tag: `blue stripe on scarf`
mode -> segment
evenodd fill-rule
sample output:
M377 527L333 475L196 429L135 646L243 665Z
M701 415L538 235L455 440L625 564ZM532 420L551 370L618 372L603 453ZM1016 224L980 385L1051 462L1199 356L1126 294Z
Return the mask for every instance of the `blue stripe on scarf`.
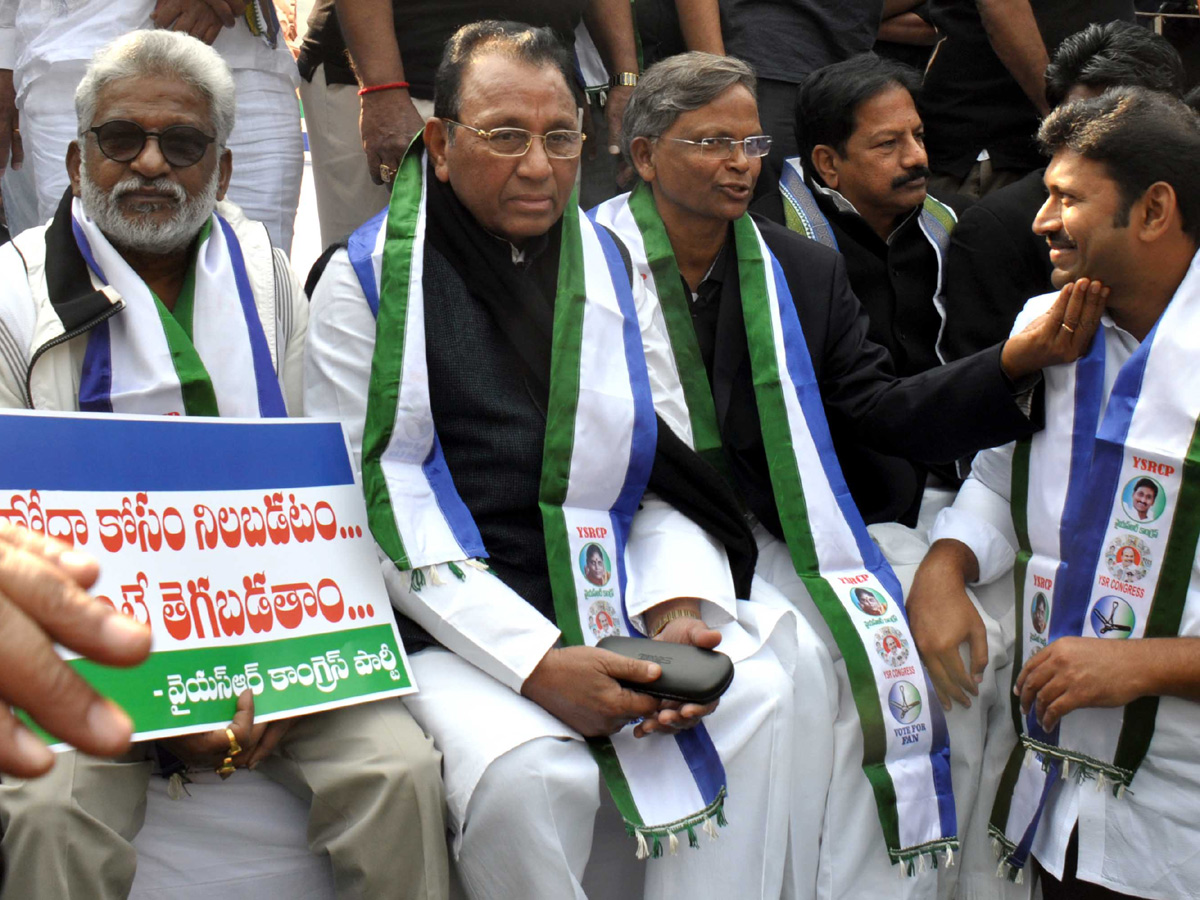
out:
M378 318L379 300L378 287L374 272L373 258L379 231L385 225L388 211L387 206L353 232L347 241L347 252L351 265L357 276L373 317Z
M444 458L442 447L435 428L431 450L422 465L422 471L429 485L440 510L456 541L462 550L465 558L486 558L487 554L482 537L469 510L455 488L451 474Z
M428 455L422 464L422 470L442 514L465 558L487 558L488 554L480 533L469 510L458 493L445 460L442 447L435 427L432 444ZM388 208L386 207L352 233L347 244L348 256L373 317L377 319L380 302L373 258L379 232L386 224Z
M217 220L223 231L234 273L251 348L260 417L287 417L286 405L278 381L247 274L241 248L232 228L224 218L217 214Z
M89 335L82 367L78 401L80 411L112 413L113 409L111 400L112 380L111 349L109 324L107 320L94 327Z
M711 804L716 800L726 781L723 765L703 722L699 722L694 728L677 733L675 738L684 758L687 763L706 806Z
M0 490L23 490L35 483L42 491L204 491L273 489L355 483L340 424L297 421L256 425L224 422L218 419L167 418L133 419L103 417L18 415L0 413L4 438L0 443ZM236 439L240 448L237 465L229 465L230 442Z
M79 409L83 411L111 413L113 409L111 401L112 370L111 355L111 339L108 321L104 321L90 332L81 372L79 395ZM107 284L107 280L95 258L86 236L79 224L72 215L72 229L76 244L88 267L99 280Z
M781 267L773 253L767 249L775 280L787 367L826 476L845 520L851 530L866 568L876 576L907 621L901 586L894 572L869 534L847 486L836 455L824 411L824 406L797 312ZM926 699L932 725L930 761L938 803L939 819L943 835L954 835L957 829L950 769L949 739L942 708L934 699L935 694L926 672Z
M643 496L652 470L657 440L657 425L636 309L623 259L608 231L591 220L586 224L581 216L580 227L592 227L602 248L619 307L624 319L622 329L626 366L629 372L634 408L634 422L631 439L631 451L624 484L610 512L616 547L616 564L621 598L625 596L627 581L624 555L632 519ZM622 602L622 614L629 634L637 635Z

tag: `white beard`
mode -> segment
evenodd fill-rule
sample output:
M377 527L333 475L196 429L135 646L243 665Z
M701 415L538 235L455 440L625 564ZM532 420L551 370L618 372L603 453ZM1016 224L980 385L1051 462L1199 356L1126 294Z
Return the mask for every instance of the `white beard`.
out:
M214 168L211 178L200 194L189 198L183 187L167 178L148 180L135 176L122 180L106 193L88 177L86 156L82 154L80 164L81 202L85 212L115 247L157 255L169 255L186 249L194 239L205 221L214 212L220 173L219 168ZM117 202L124 194L145 188L170 195L177 205L174 215L166 223L152 222L134 215L123 212Z

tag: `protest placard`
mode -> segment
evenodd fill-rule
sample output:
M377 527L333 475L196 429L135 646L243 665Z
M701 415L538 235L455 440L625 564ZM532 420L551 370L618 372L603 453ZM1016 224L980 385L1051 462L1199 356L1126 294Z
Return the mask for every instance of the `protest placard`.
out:
M231 719L239 692L253 691L257 722L410 693L415 689L385 590L363 500L339 423L314 420L255 420L0 412L0 518L66 542L100 559L101 575L91 592L116 609L150 626L153 636L151 657L138 667L117 670L59 651L98 690L118 703L133 717L136 740L223 728Z

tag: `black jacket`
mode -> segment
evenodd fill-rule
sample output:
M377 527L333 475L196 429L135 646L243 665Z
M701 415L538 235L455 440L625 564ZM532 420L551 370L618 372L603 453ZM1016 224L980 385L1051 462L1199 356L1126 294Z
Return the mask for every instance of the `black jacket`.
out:
M943 346L948 359L957 359L1007 338L1016 317L1028 299L1053 290L1048 244L1031 230L1031 224L1048 195L1043 183L1044 167L1003 188L987 195L963 214L952 234L946 265L945 293L947 318Z
M755 215L764 239L779 261L797 309L841 465L853 497L867 522L894 520L910 506L924 485L912 483L911 468L903 459L894 461L905 468L893 471L863 459L862 448L931 463L947 463L978 450L1034 433L1037 426L1016 407L1011 386L999 366L999 347L905 378L896 377L887 349L868 340L868 316L851 289L842 257L836 252ZM740 302L735 254L727 254L710 379L723 442L746 503L769 531L782 536L767 471Z

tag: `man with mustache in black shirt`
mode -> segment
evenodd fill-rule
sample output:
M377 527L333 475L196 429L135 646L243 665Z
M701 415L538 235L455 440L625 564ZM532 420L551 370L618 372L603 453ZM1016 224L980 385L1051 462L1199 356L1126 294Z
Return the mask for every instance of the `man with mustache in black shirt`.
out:
M899 376L912 376L943 363L938 345L943 326L942 277L944 256L957 211L927 195L928 162L924 147L924 129L914 101L921 79L916 71L893 61L866 54L816 70L800 86L795 115L801 155L786 160L779 190L755 203L753 211L842 252L851 286L869 316L869 339L887 348ZM904 459L884 455L857 444L850 446L834 437L854 498L867 522L898 521L910 526L916 524L927 470ZM955 481L954 467L945 467L942 478Z

